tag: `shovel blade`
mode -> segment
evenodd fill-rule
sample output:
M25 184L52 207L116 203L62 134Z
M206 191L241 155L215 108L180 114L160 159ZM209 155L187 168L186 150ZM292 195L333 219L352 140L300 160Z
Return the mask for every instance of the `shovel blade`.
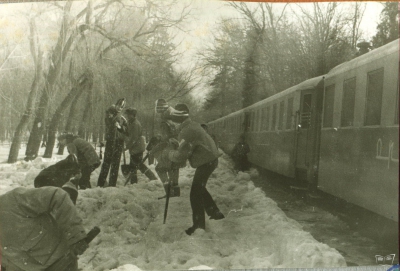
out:
M130 166L128 165L121 165L121 169L122 173L125 177L129 176L130 172Z

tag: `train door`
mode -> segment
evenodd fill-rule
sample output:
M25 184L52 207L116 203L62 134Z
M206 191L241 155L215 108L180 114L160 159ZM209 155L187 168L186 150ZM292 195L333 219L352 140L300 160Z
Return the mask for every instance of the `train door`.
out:
M320 99L316 96L319 92L314 89L310 89L301 91L300 105L300 109L297 113L297 117L295 159L295 177L299 184L304 184L311 188L316 188L316 174L317 170L316 168L318 156L318 141L320 110L318 105Z

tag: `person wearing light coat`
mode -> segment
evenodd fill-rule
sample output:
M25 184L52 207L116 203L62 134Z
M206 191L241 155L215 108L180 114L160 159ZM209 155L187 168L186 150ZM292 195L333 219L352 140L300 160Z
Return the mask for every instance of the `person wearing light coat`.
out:
M27 270L38 271L42 270L51 271L73 271L78 270L77 255L81 255L88 246L84 239L86 235L82 222L72 201L69 194L61 188L53 187L31 188L18 187L0 196L0 226L1 266L8 271L23 271ZM76 191L76 187L72 184L68 189Z

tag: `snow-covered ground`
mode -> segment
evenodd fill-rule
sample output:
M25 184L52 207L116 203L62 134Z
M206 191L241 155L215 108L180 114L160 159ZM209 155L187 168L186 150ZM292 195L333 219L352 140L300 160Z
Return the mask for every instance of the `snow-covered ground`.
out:
M317 241L307 232L303 230L299 223L287 217L274 201L266 197L263 191L255 187L250 178L258 175L255 170L245 173L234 174L231 169L231 160L224 154L219 161L219 165L208 181L207 187L226 218L218 221L206 219L206 230L198 230L191 236L187 236L183 230L191 226L191 213L189 194L194 169L187 167L180 170L180 178L181 196L170 200L166 224L163 224L163 218L165 199L160 200L156 199L165 194L160 181L149 181L140 173L138 184L123 186L124 178L120 175L116 188L96 188L80 190L77 207L87 230L99 225L101 232L92 242L89 248L79 259L79 265L82 270L169 270L244 269L342 267L347 266L344 259L339 252L325 244ZM38 158L31 162L18 162L14 164L0 164L0 193L2 194L18 186L33 187L33 180L40 170L62 158L58 155L51 159ZM8 146L0 146L0 161L6 161L8 152ZM91 182L95 188L100 169L99 167L92 175ZM23 148L20 153L21 158L24 152Z

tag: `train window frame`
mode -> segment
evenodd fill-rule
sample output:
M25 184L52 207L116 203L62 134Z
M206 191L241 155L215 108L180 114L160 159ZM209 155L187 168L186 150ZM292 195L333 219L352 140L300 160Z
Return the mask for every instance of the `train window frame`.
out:
M250 124L251 129L250 129L253 133L255 130L255 112L256 111L252 110L250 115L250 119L251 125Z
M381 125L382 111L383 96L384 84L384 67L380 67L382 68L376 69L367 73L367 83L365 100L364 121L364 126L377 126ZM380 87L380 102L378 106L380 108L374 112L372 112L372 114L377 114L377 116L371 115L370 116L371 112L368 110L371 109L372 108L368 105L373 105L378 104L377 97L375 94L372 98L368 95L371 93L376 94L376 90L375 88L375 92L372 92L370 88L370 83L378 85L378 81L377 78L370 78L374 75L381 75L381 83L379 87ZM369 115L371 118L373 119L369 119ZM372 107L373 110L375 108L373 107ZM373 122L376 121L378 122Z
M274 103L272 107L272 116L271 131L275 131L276 129L276 124L277 112L278 104L276 103Z
M284 130L284 117L285 111L284 113L285 105L285 100L283 100L279 102L279 115L278 130Z
M334 110L335 98L336 84L330 84L324 88L323 107L323 122L322 127L325 128L332 128L333 126ZM328 96L332 99L328 100L331 102L328 112L327 99L327 92L331 90L330 96Z
M287 101L287 105L286 128L287 130L291 130L293 126L292 122L294 99L293 97L289 97Z
M312 108L313 94L311 93L305 93L300 97L302 97L301 102L300 122L300 125L301 129L309 129L311 126ZM307 102L309 99L309 105ZM306 106L307 104L307 108Z
M259 130L258 123L259 125L259 115L260 113L258 109L256 109L255 112L256 112L255 115L255 132L258 132Z
M356 77L352 77L347 79L343 81L342 97L341 108L341 127L350 127L354 126L355 101L356 97L357 82ZM350 85L350 84L354 82L354 86Z

